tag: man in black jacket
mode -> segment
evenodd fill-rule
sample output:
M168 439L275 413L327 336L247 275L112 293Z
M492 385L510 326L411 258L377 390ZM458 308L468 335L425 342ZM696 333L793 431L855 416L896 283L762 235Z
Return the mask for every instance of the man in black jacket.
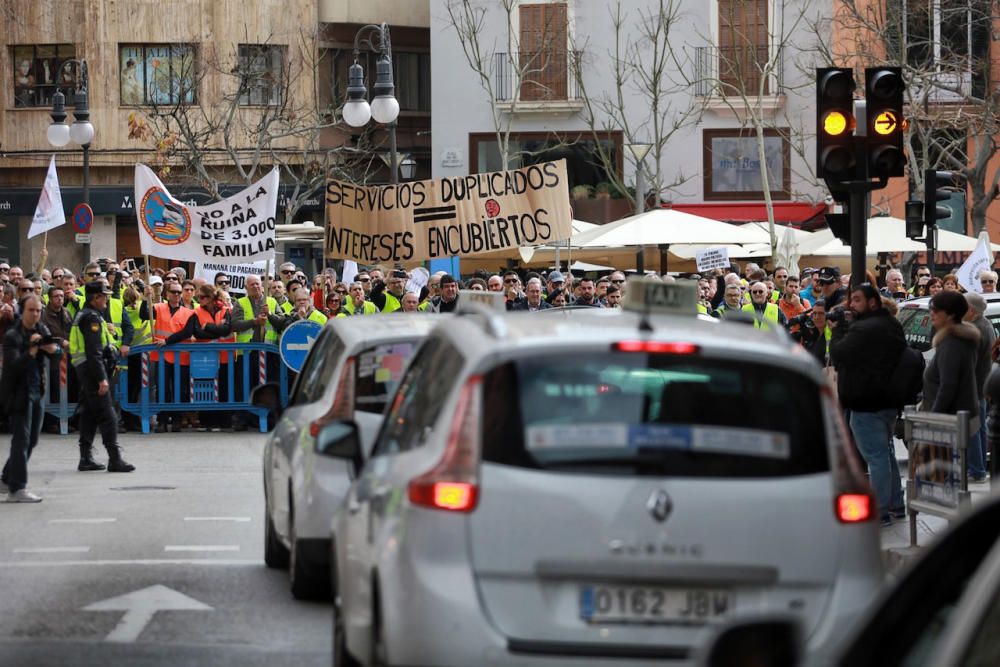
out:
M880 295L871 284L863 283L851 290L847 320L833 322L830 355L838 376L838 391L842 407L850 412L850 424L857 446L868 465L871 484L875 492L883 525L891 524L892 518L905 518L905 508L900 474L893 447L893 431L898 408L886 390L886 385L901 356L906 343L901 324L883 307Z
M42 309L41 298L27 295L20 303L21 319L6 332L3 343L4 367L0 394L7 403L12 435L10 455L3 469L2 480L8 491L6 501L16 503L39 503L43 498L27 490L27 463L38 441L42 420L41 398L45 387L44 358L57 358L62 350L52 339L48 329L39 322Z

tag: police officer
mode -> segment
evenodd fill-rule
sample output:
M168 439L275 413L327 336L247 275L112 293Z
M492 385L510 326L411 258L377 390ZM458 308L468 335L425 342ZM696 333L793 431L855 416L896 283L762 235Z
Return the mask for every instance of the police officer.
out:
M109 373L105 365L105 349L109 347L116 358L117 352L112 345L114 340L101 313L106 310L111 291L103 280L92 280L85 285L85 306L75 318L70 334L70 359L78 375L81 407L79 426L80 471L102 470L106 467L94 461L92 457L92 446L96 431L100 428L102 440L109 457L107 472L131 472L136 468L123 459L117 437L117 418L113 407Z

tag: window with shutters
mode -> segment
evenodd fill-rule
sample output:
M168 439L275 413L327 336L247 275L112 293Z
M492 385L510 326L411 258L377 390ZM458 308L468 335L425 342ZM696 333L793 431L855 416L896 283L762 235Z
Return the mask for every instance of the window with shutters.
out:
M734 95L738 92L751 96L761 92L765 95L775 94L771 89L771 81L765 79L761 90L762 74L769 59L768 20L768 0L718 0L718 75L721 93L725 95Z
M567 100L568 80L570 76L570 53L568 49L568 15L566 3L542 3L538 4L524 4L519 7L519 51L517 60L520 73L520 100L527 101Z
M924 85L931 85L930 100L940 102L959 101L968 96L983 97L987 87L991 25L990 0L890 0L887 7L888 37L890 52L905 54L907 64L914 72L912 80L916 95ZM901 34L903 40L902 49L898 41Z

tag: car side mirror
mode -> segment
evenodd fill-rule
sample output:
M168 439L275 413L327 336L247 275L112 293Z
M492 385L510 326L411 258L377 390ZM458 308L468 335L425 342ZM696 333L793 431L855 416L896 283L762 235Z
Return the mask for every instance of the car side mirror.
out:
M350 421L333 421L322 428L317 437L315 448L316 453L328 457L350 461L355 475L359 473L363 464L363 458L359 430L356 424Z
M789 617L781 616L738 620L722 625L700 651L695 663L700 667L743 667L747 665L765 665L769 667L795 667L801 663L802 653L800 627L798 621Z

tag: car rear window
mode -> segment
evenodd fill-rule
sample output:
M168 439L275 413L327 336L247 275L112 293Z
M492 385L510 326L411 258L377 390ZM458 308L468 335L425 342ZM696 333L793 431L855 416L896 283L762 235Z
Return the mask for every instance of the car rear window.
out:
M929 309L925 308L911 307L903 307L899 309L898 318L902 326L906 340L910 346L922 352L930 349L933 332Z
M488 462L529 468L616 475L624 474L691 477L772 477L811 474L830 470L819 388L811 379L784 369L748 361L707 359L695 356L610 352L521 358L495 368L484 376L483 460Z
M396 390L406 368L418 345L418 340L409 340L376 345L365 349L357 355L356 387L355 396L355 409L379 414L383 412L389 398Z

